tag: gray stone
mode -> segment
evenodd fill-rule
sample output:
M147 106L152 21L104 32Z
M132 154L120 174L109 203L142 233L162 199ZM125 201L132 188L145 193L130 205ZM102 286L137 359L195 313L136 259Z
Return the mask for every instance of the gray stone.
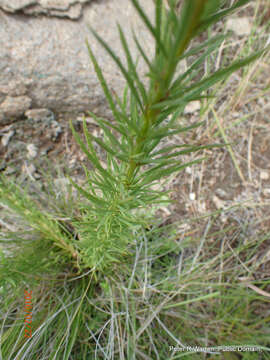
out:
M41 121L45 119L47 119L53 117L53 115L51 111L47 109L30 109L25 112L25 116L29 119L31 119L35 121Z
M200 110L201 105L200 101L196 100L195 101L191 101L191 102L187 104L184 110L184 113L187 114L192 114Z
M78 19L82 14L82 5L92 0L0 0L0 7L5 11L10 13L14 13L19 11L29 15L42 15L62 17L67 17L71 19Z
M55 141L56 141L58 137L62 132L62 128L61 126L57 121L53 120L51 123L52 136L52 140Z
M227 30L231 30L232 31L238 36L247 36L251 33L252 27L252 25L249 18L247 17L240 17L236 18L229 18L227 21L226 26Z
M260 179L263 180L268 180L270 176L269 173L269 171L265 170L261 170L260 173Z
M5 147L7 146L12 137L15 133L15 131L14 130L10 130L8 133L4 134L1 140L2 145Z
M29 159L33 159L37 156L38 152L38 149L36 145L31 143L26 145L27 151L27 158Z
M40 15L40 14L52 16L61 17L67 17L73 20L75 20L81 17L82 13L82 5L78 3L71 5L66 11L58 10L48 9L39 5L36 5L32 7L24 9L24 13L30 15Z
M3 102L7 108L6 96L12 97L13 103L18 94L27 96L27 100L23 106L14 107L12 112L19 116L29 108L29 99L32 99L31 110L42 108L50 109L55 113L67 114L68 117L91 110L101 116L106 116L110 115L104 96L90 61L85 43L85 38L89 39L90 44L102 69L110 89L121 95L125 83L119 70L108 55L89 31L89 25L97 31L111 46L120 58L124 60L124 54L120 44L116 23L119 22L125 33L135 59L138 53L132 38L132 26L144 46L147 54L152 55L154 42L152 37L140 21L130 1L124 0L98 0L83 8L83 16L77 21L44 16L40 17L23 15L21 12L15 15L0 10L0 49L0 121L3 121ZM153 13L153 1L141 2L148 13ZM138 65L138 71L142 74L148 72L145 65L141 59ZM58 0L59 7L55 7L55 11L60 11L59 6L67 2ZM41 1L36 5L47 6L49 2ZM6 0L5 3L13 6L13 1ZM11 87L10 82L21 84ZM14 5L22 3L18 0ZM7 104L11 104L10 98Z
M35 179L36 168L34 164L32 163L28 163L26 160L22 166L22 173L23 173L29 176L30 179L34 181Z
M0 83L0 93L14 97L27 94L26 93L26 87L24 83L23 82L16 79L12 79L12 80L5 84L5 83L1 85Z
M12 12L13 13L17 11L21 10L26 7L30 5L35 4L36 1L34 0L11 0L13 1L7 0L0 0L0 8L8 12Z
M0 124L4 125L10 122L11 122L18 117L23 115L26 110L30 108L31 104L31 99L27 96L19 96L15 97L7 96L5 100L1 103L0 108L0 115L2 115L2 117L0 117Z

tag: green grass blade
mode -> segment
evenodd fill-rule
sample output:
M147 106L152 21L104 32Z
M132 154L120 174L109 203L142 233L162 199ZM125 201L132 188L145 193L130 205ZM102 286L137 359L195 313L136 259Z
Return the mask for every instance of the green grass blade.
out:
M210 54L217 50L226 37L222 35L209 40L208 45L204 44L207 49L204 53L189 66L188 70L178 76L174 81L171 87L170 93L171 92L172 93L174 89L178 87L187 77L190 82L196 75L200 70L200 66Z
M171 130L170 132L170 128L163 127L153 132L149 135L149 139L153 139L157 138L161 139L165 137L189 131L198 127L205 123L203 122L200 122L196 123L187 127L179 127L174 130Z
M160 42L161 42L161 38L162 22L162 6L163 8L162 0L156 0L155 11L155 23L156 35ZM156 51L155 49L156 56L160 53L160 49L157 41L156 46Z
M204 18L202 22L200 23L196 32L197 33L201 32L209 28L212 24L216 23L221 19L235 11L239 8L242 7L250 2L252 0L237 0L234 5L227 9L219 11L219 12L215 14L210 16L211 17Z
M195 97L200 95L200 93L207 90L220 81L225 79L229 76L234 72L249 64L266 53L270 49L270 45L268 47L262 50L258 51L242 60L235 61L232 65L224 69L220 69L213 74L189 87L184 89L181 88L177 91L175 93L173 97L170 97L165 101L154 106L157 107L161 107L163 103L163 105L169 106L173 106L177 105L178 101L185 101L190 100Z
M201 43L190 49L185 52L179 59L179 61L180 61L188 57L196 55L199 52L206 49L206 48L216 42L221 42L227 38L228 38L228 35L224 34L220 35L217 35L207 40L201 44Z
M157 73L157 71L155 71L153 66L150 60L147 56L145 52L140 44L138 39L134 32L133 33L133 38L137 47L137 48L139 51L139 52L152 73Z
M88 42L88 40L86 40L86 43L88 51L89 56L93 65L98 78L103 90L110 107L116 119L118 118L118 114L117 109L110 91L106 81L95 57Z
M160 36L160 32L155 29L151 23L151 22L148 17L143 10L139 4L137 0L131 0L135 8L143 21L150 32L153 36L160 50L167 59L168 55L163 43L162 42L159 36Z
M204 157L184 164L179 165L171 166L165 169L161 169L160 171L156 171L160 169L160 166L155 167L155 168L145 172L141 177L144 179L140 183L141 186L146 184L150 184L154 182L155 181L170 175L174 173L175 172L180 171L184 169L189 166L199 163L207 159L208 158Z
M129 69L129 72L134 79L136 83L141 94L141 96L144 102L148 101L147 100L147 97L146 90L143 84L140 79L136 69L136 67L133 61L132 56L129 49L126 39L122 30L121 26L118 23L118 29L120 36L121 43L125 53Z
M72 122L70 122L70 126L74 137L81 149L86 155L87 157L104 176L105 181L108 181L108 179L113 180L111 181L115 182L115 180L113 176L101 166L100 162L98 158L95 153L95 151L91 142L91 140L87 129L85 120L84 119L83 125L84 129L84 133L89 150L87 148L85 144L81 139L75 130L73 126Z
M137 101L141 109L143 109L143 107L141 99L135 86L132 78L129 73L125 68L119 58L114 52L108 44L92 29L91 30L91 31L95 37L107 52L111 57L119 68L126 80L128 84L130 89L136 98Z

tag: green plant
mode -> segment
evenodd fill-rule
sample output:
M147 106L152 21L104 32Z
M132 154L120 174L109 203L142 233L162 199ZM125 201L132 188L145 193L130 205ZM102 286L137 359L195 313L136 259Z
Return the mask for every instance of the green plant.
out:
M134 38L139 52L147 65L149 82L147 88L136 70L136 65L121 27L118 25L119 34L126 58L126 67L108 44L92 29L94 36L109 54L121 71L127 83L123 98L115 97L110 91L88 42L87 45L90 57L113 114L114 123L90 113L104 132L103 140L90 134L84 122L84 132L86 143L81 140L71 125L75 137L81 148L93 165L94 171L85 170L87 187L83 188L72 182L76 188L91 204L84 207L81 218L74 225L79 235L79 240L76 244L82 266L104 271L114 263L123 262L128 254L128 248L133 231L146 222L137 209L145 209L152 205L166 200L161 191L153 190L153 185L157 184L167 176L188 166L201 161L201 159L186 163L181 162L181 155L189 154L210 147L210 145L179 144L168 147L161 147L162 141L171 135L188 132L201 125L201 123L192 124L187 126L179 125L179 118L189 102L212 97L207 92L216 83L225 79L232 73L250 63L262 55L267 49L260 50L228 66L200 79L199 67L207 57L217 50L227 36L223 34L215 36L199 44L193 45L192 40L218 21L250 1L246 0L236 1L231 7L220 10L222 1L191 0L184 2L179 17L175 8L176 2L171 0L168 11L161 0L156 0L155 9L155 25L152 24L137 0L131 1L146 26L153 36L156 47L153 61L147 56L135 34ZM185 72L177 75L177 67L181 60L189 58L195 56L195 60ZM106 166L102 164L95 150L94 142L106 152Z
M153 60L147 56L135 34L134 38L138 51L148 67L148 88L139 74L123 32L119 26L119 34L126 57L127 68L107 44L94 32L95 37L116 62L127 82L127 86L121 99L110 91L92 51L87 43L89 54L113 114L113 122L90 113L104 132L103 139L90 134L84 121L85 143L71 126L74 136L93 166L93 171L85 168L86 182L84 187L71 180L79 196L71 200L71 206L62 205L54 193L51 199L38 190L31 197L19 186L2 179L0 186L0 202L4 209L21 218L27 225L27 231L19 232L21 223L7 235L11 242L10 254L2 253L0 269L3 310L1 333L1 356L8 359L93 359L123 359L168 358L168 348L174 341L200 345L199 339L209 339L210 345L227 338L231 345L245 340L267 346L268 333L265 319L256 322L256 334L248 332L241 337L242 328L256 317L253 301L260 301L259 295L250 294L246 288L239 294L237 275L246 275L241 265L249 261L248 250L256 251L257 242L253 238L236 249L242 260L233 262L234 258L229 249L223 253L217 252L214 243L221 242L230 229L207 235L212 226L207 226L203 240L187 237L180 244L175 230L156 224L152 214L152 207L169 201L168 194L153 188L166 177L202 159L186 162L181 162L181 156L219 145L176 144L171 146L163 145L163 140L172 135L194 131L202 123L188 124L179 118L190 101L212 98L208 91L212 86L261 56L268 48L256 52L221 69L201 77L201 66L209 57L214 55L227 36L222 34L196 44L195 38L218 21L249 2L245 0L235 1L233 5L224 8L222 1L202 0L185 0L179 16L174 0L167 9L161 0L155 0L155 25L152 24L136 0L131 1L152 35L156 46ZM21 304L20 295L29 286L35 287L33 317L33 338L26 341L22 338ZM218 315L220 331L216 334L214 325L210 324L212 312ZM183 257L184 249L193 241L198 247L190 255ZM189 60L190 64L187 70L179 74L177 67L182 60ZM96 151L96 144L102 149L106 159L106 165ZM226 261L233 265L229 269L218 272ZM237 317L246 315L248 320L237 325ZM235 314L235 318L226 318L227 309ZM180 278L178 271L180 267L179 253L183 270ZM235 301L235 310L231 306L231 298ZM246 298L246 303L241 302L241 295ZM5 235L1 240L7 244ZM201 311L208 306L210 311ZM174 309L182 310L179 315Z

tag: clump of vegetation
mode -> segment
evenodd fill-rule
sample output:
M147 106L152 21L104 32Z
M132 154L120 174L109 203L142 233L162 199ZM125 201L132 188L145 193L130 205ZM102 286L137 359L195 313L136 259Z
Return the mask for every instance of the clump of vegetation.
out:
M85 185L78 185L75 179L69 178L77 196L69 189L69 198L56 199L53 188L47 187L45 196L40 189L31 195L16 184L1 178L0 203L7 212L19 219L13 232L12 228L1 237L6 249L1 252L1 298L2 304L1 352L4 359L169 359L180 359L182 353L173 352L168 355L170 346L183 347L188 344L203 346L200 342L204 331L208 333L209 345L213 346L244 343L261 346L262 351L267 349L266 319L256 322L255 312L258 295L249 295L246 286L240 289L245 301L241 301L238 288L232 281L230 289L223 284L242 268L227 250L221 256L207 240L212 239L217 245L230 229L224 229L219 233L211 232L212 224L208 225L203 240L195 254L183 256L190 240L181 241L174 225L162 225L155 220L153 208L169 202L169 194L155 188L169 176L203 160L201 156L189 162L183 162L183 156L222 145L218 144L195 145L191 143L163 146L164 139L179 133L186 134L203 125L203 122L183 126L179 120L186 106L193 100L212 100L210 89L217 83L227 79L231 74L264 55L269 47L263 48L205 76L201 76L201 67L208 58L216 53L228 35L222 34L207 38L204 42L197 44L192 41L219 21L248 3L248 0L239 0L225 7L221 0L184 0L179 13L174 0L167 8L162 0L155 0L155 21L153 25L137 0L132 0L134 7L154 39L155 51L153 59L148 57L135 33L134 38L139 53L147 68L148 86L139 73L122 28L117 26L126 59L126 66L109 45L92 30L95 37L108 53L119 68L126 81L126 88L121 98L111 92L93 52L87 42L89 55L113 115L113 122L89 112L103 131L103 140L88 131L85 120L83 126L85 140L81 139L71 123L71 128L76 140L92 165L92 170L85 168ZM23 338L22 294L24 288L31 288L33 295L32 338ZM220 275L216 271L221 257L232 264L231 270ZM257 247L253 241L247 241L245 246L240 245L236 250L239 256ZM180 61L193 57L195 61L183 72L177 71ZM253 331L242 333L246 316L249 321L255 321ZM105 153L106 162L101 160L96 145ZM204 244L210 254L201 260ZM209 323L209 313L217 320ZM193 359L202 357L193 353ZM230 312L230 321L225 317Z

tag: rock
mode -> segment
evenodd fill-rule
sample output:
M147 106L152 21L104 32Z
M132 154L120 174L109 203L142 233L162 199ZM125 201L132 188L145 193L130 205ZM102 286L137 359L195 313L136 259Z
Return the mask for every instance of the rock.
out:
M7 146L10 140L15 133L15 131L14 130L10 130L8 133L4 134L1 140L2 145L5 147Z
M192 101L186 105L184 112L184 114L190 114L194 113L199 110L201 106L200 101L196 100L197 101Z
M27 94L26 93L26 88L25 84L21 81L16 79L13 79L6 84L0 85L0 93L14 97L15 97Z
M54 118L53 114L50 110L46 109L30 109L25 112L25 116L29 119L31 119L38 122L38 121L42 121L42 120L50 118Z
M198 212L202 214L205 214L206 210L206 203L203 201L199 201L197 205Z
M268 197L269 195L270 197L270 188L267 188L263 189L263 192L264 196Z
M3 10L14 13L15 12L21 10L26 7L35 3L35 0L11 0L13 1L7 0L0 0L0 6Z
M33 159L37 156L38 150L38 149L36 145L31 143L32 144L27 144L26 148L27 148L28 153L27 154L27 158L29 159Z
M25 161L22 167L22 173L28 175L30 179L34 181L35 179L36 167L31 163L29 164L26 162Z
M30 15L40 15L40 14L53 16L60 17L67 17L70 19L74 20L80 18L82 14L82 5L78 3L71 5L70 8L66 9L65 11L59 10L48 9L48 8L40 6L41 5L36 5L32 7L24 9L24 13Z
M221 200L221 199L214 195L212 199L214 204L217 209L223 209L225 206L225 202Z
M42 15L62 17L67 17L71 19L78 19L82 14L82 5L92 0L11 0L0 0L0 7L5 11L10 13L14 13L19 11L25 14L30 15Z
M10 175L12 175L18 173L18 171L17 167L13 165L8 165L10 166L7 166L4 172L5 176Z
M226 25L227 30L231 30L232 31L238 36L246 36L250 34L252 27L252 26L248 17L239 17L237 18L231 18L227 20Z
M86 123L94 125L98 125L97 124L96 120L91 117L79 115L76 119L76 122L80 122L83 123L85 119L85 121ZM75 129L76 131L76 128Z
M6 124L12 121L22 115L23 115L26 110L30 108L31 104L31 99L27 96L19 96L15 97L7 96L5 100L1 103L0 108L0 114L3 116L0 116L0 124Z
M69 4L86 4L90 1L33 0L29 3L22 0L13 1L7 0L0 0L0 7L4 8L6 12L0 11L1 22L0 34L0 122L4 121L3 109L1 107L8 97L16 98L18 89L20 96L26 96L32 100L31 109L47 108L57 114L62 113L67 119L90 110L101 116L111 116L106 101L90 61L84 39L88 39L110 88L120 96L125 84L119 70L108 55L91 34L88 27L89 24L111 45L118 56L125 62L116 24L118 22L122 25L134 58L139 54L133 41L131 27L133 27L150 57L154 50L152 37L139 20L130 1L125 0L91 1L89 6L83 6L83 14L78 21L48 16L27 16L23 12L28 12L36 6L42 6L45 10L51 3L50 11L62 11ZM152 1L147 1L142 4L147 13L153 13L154 7ZM140 74L146 74L148 69L141 59L137 67ZM30 106L18 107L19 112L12 106L17 117L30 108ZM10 86L10 82L19 84Z
M225 190L221 189L222 188L217 188L215 191L216 193L221 199L226 200L228 197L228 195Z
M56 121L52 121L51 125L52 131L52 140L55 141L57 140L58 136L62 133L62 129L60 124Z
M269 172L265 170L262 170L260 173L260 179L263 180L268 180L269 178Z
M0 162L0 172L5 170L7 166L7 164L5 160L4 160Z

